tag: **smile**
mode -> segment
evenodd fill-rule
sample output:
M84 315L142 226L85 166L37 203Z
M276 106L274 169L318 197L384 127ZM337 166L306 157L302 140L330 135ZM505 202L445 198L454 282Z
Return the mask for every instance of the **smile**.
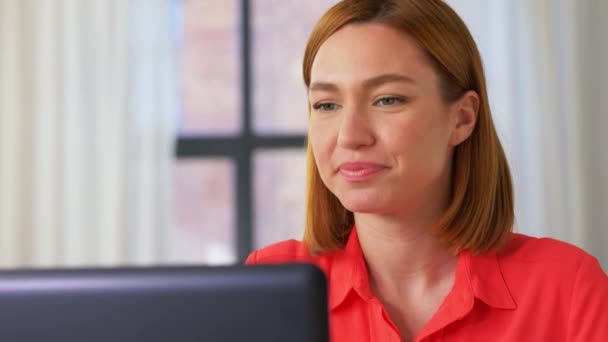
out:
M357 162L355 163L344 163L338 168L338 172L349 182L362 182L367 180L371 178L378 173L387 168L383 165L372 163L365 163Z

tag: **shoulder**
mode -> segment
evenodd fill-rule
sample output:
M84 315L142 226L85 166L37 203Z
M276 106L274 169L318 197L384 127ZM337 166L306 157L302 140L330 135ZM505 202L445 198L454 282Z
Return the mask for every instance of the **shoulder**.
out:
M265 264L307 263L313 264L323 270L327 277L330 277L332 266L334 262L334 253L329 253L318 255L312 255L305 243L293 239L279 242L260 249L253 252L249 255L245 263L246 265Z
M597 259L577 246L561 241L549 238L537 238L519 234L512 234L512 237L498 257L498 261L505 280L516 287L525 283L525 287L530 288L535 285L547 289L553 288L556 290L560 289L566 293L571 293L577 286L577 282L599 281L608 286L608 280Z
M571 244L551 238L538 238L516 233L514 233L505 247L499 256L501 263L510 264L510 263L519 264L523 263L530 264L540 264L545 267L576 268L585 260L593 257L580 248Z
M608 333L608 317L605 313L608 306L608 277L601 267L597 259L578 247L561 241L547 238L535 238L519 234L514 234L503 252L498 258L503 276L519 307L529 307L534 309L535 314L544 319L548 317L558 317L566 332L567 341L601 341Z
M310 261L315 258L309 253L307 246L303 242L291 239L292 240L287 240L276 243L255 251L250 254L246 261L246 264L280 263L297 262L303 262Z

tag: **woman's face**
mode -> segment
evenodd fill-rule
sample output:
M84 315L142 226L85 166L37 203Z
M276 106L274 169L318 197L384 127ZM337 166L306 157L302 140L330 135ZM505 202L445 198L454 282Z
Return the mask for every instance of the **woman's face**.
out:
M406 210L415 211L430 201L437 206L443 206L448 199L450 183L450 166L453 147L464 140L458 133L459 121L459 104L445 104L440 95L438 76L413 39L406 35L382 23L349 24L327 39L319 49L311 68L311 81L308 94L311 107L309 122L309 137L318 169L324 183L348 210L358 213L395 213Z

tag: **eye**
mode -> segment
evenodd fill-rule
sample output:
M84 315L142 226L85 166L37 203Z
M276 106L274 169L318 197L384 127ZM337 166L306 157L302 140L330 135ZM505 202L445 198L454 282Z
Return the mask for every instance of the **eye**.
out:
M317 111L325 112L329 112L337 110L339 106L337 104L328 102L321 102L323 103L318 103L313 106L313 109Z
M387 96L379 99L374 103L374 105L378 105L382 107L389 107L404 103L406 102L406 99L401 97L391 96Z

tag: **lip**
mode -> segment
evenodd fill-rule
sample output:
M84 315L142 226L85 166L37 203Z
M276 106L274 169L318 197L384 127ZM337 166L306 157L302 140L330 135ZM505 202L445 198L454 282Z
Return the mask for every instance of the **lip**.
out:
M347 162L342 164L338 167L338 171L347 181L354 182L363 182L371 178L378 173L387 168L384 165L370 162Z

